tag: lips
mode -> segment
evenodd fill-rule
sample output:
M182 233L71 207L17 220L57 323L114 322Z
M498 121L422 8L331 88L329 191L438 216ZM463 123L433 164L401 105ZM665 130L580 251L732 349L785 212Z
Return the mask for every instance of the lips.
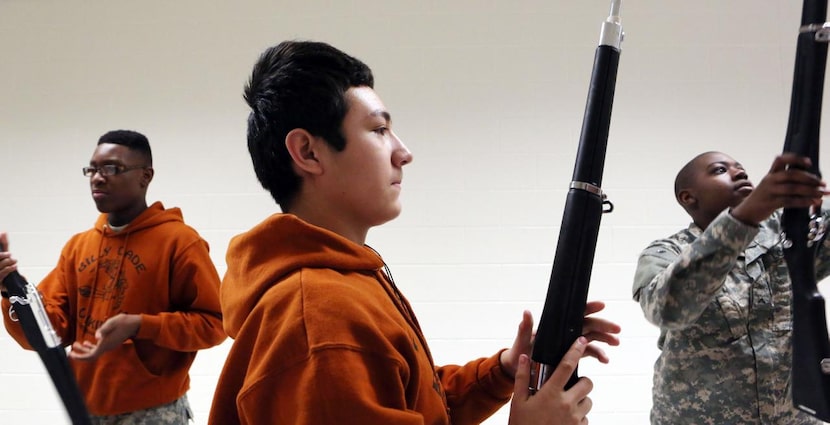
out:
M745 192L752 191L754 188L752 184L753 183L748 182L747 180L736 185L735 188L736 191Z

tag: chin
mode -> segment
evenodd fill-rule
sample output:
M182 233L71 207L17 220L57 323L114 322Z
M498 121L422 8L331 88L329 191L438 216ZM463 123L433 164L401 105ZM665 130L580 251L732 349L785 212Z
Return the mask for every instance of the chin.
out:
M378 218L377 223L374 225L377 226L382 225L395 219L399 216L401 212L401 208L397 207Z
M101 213L105 214L109 213L114 209L106 202L95 201L96 209Z

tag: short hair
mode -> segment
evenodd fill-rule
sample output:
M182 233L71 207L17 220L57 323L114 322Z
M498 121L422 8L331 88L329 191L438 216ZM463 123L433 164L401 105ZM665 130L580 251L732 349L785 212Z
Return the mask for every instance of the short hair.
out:
M113 130L102 135L99 139L97 144L100 145L106 143L122 145L132 150L140 153L145 159L147 166L152 166L152 154L149 142L146 136L138 132L130 130Z
M301 181L292 166L292 161L285 146L285 138L290 131L300 128L323 139L337 151L343 151L346 141L341 132L342 122L348 110L345 94L348 89L362 86L373 87L374 82L372 72L366 64L326 43L309 41L285 41L265 50L260 56L244 89L244 98L251 109L248 119L247 142L255 173L262 186L271 193L274 200L285 210L298 192Z
M681 190L689 188L694 182L694 174L696 170L696 164L698 160L704 156L711 154L720 153L715 151L707 151L697 155L686 163L677 174L674 183L674 194L679 203L679 195Z

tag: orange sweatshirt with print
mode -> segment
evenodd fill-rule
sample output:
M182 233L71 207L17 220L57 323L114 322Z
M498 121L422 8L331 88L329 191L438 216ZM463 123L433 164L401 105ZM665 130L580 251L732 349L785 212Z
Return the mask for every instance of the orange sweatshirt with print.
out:
M385 273L383 259L369 247L358 245L334 233L306 223L292 215L276 214L231 241L227 254L228 270L220 289L225 330L234 340L218 383L209 420L210 425L253 425L290 423L297 425L352 424L457 424L479 424L509 400L514 382L500 368L498 355L475 360L463 366L435 367L424 337L409 304Z
M74 236L64 246L57 267L37 286L52 324L66 346L78 341L95 341L95 331L109 318L120 313L141 314L141 325L137 335L93 361L70 361L90 412L94 415L113 415L157 406L179 399L189 388L189 369L198 350L219 344L227 337L222 329L219 302L219 276L208 254L208 245L195 230L185 224L178 208L166 209L157 201L120 232L115 232L106 225L106 214L99 216L94 228ZM8 318L9 300L2 299L4 323L10 334L25 348L30 348L19 324Z

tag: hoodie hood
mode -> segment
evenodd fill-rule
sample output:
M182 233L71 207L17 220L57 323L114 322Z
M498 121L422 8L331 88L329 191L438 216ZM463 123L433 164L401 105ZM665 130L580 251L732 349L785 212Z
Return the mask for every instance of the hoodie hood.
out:
M383 262L379 255L370 248L359 245L331 231L309 224L291 214L274 214L247 232L238 235L231 240L226 253L227 270L220 288L221 301L225 331L234 339L247 318L267 290L281 281L283 277L304 268L324 268L342 271L376 273L383 267Z
M105 237L127 235L168 222L174 221L183 222L183 218L180 208L175 208L165 209L161 202L155 202L145 210L131 222L126 227L123 231L117 232L105 231L108 227L107 214L100 214L95 224L95 229L103 233Z

